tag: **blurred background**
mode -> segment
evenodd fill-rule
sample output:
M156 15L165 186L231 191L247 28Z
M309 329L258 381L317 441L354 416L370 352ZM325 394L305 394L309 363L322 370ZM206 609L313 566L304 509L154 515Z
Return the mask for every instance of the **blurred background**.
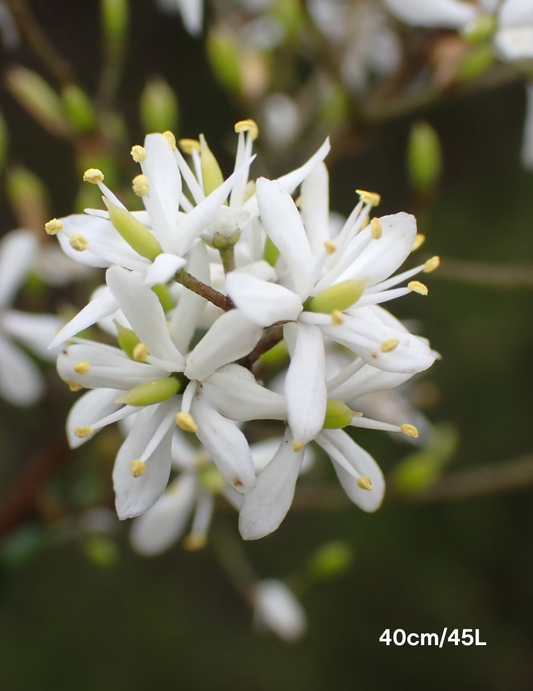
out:
M205 550L189 552L179 545L152 560L137 556L128 545L128 526L114 521L111 470L121 437L111 428L74 453L67 450L63 423L76 394L66 392L52 365L40 365L48 390L39 404L24 409L0 400L0 687L8 691L105 691L173 685L208 691L231 688L264 691L372 688L499 689L529 690L533 683L533 503L533 467L531 409L533 338L533 174L521 165L528 65L505 64L452 31L410 28L383 14L379 2L206 1L202 29L184 27L184 17L150 1L65 3L60 0L3 2L0 108L3 117L0 231L26 227L39 235L44 251L57 241L44 235L44 221L100 204L92 186L80 187L82 171L89 167L101 167L111 188L138 209L127 188L136 171L128 151L149 132L172 129L178 137L196 138L204 132L226 175L232 171L235 144L234 123L250 116L260 123L253 177L281 175L301 164L330 133L333 147L329 158L331 208L346 217L356 203L355 188L381 193L380 213L413 212L426 239L419 257L441 256L441 268L427 277L429 298L413 295L393 304L393 314L412 323L444 357L404 393L433 426L432 442L414 447L362 429L355 438L376 458L389 478L386 502L376 514L365 515L342 496L328 466L315 471L328 487L319 493L311 477L304 478L291 513L276 533L256 543L241 543L234 513L221 507ZM239 591L239 569L253 568L259 578L285 579L307 613L307 634L290 645L268 632L254 634L252 609ZM103 278L100 272L50 286L38 272L32 274L14 302L17 309L73 315ZM439 633L444 629L478 629L487 646L399 647L378 642L384 629ZM373 5L389 35L372 40L384 65L357 52L362 6ZM341 6L344 13L333 30L327 22Z

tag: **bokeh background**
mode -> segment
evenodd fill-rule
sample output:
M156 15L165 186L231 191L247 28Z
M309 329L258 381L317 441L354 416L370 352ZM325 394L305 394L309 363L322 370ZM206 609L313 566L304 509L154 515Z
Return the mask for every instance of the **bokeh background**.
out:
M69 454L63 440L64 419L71 403L53 369L45 370L49 394L37 407L22 411L0 401L0 507L8 512L1 551L0 612L0 688L10 691L112 691L168 687L202 690L295 691L410 688L525 691L533 685L533 533L531 392L533 388L533 302L533 174L520 167L520 150L526 103L522 79L516 78L501 85L465 93L451 89L429 105L358 132L348 117L338 129L329 166L332 208L345 215L353 208L356 187L382 193L381 214L405 210L418 215L427 240L420 254L442 256L442 270L428 276L429 298L414 295L394 304L394 315L413 321L444 357L416 385L428 419L455 431L459 441L433 491L400 492L393 475L414 449L363 429L357 437L390 475L391 492L379 512L367 516L334 493L321 501L306 501L305 491L277 533L244 547L249 561L260 576L288 579L309 616L307 635L289 646L270 634L254 635L251 610L223 569L212 544L196 553L178 546L154 560L135 556L127 542L127 526L121 525L109 536L86 535L79 527L90 508L113 505L110 471L119 436L106 430L87 447ZM132 0L123 75L114 108L122 114L123 151L106 150L107 157L118 156L115 177L125 183L136 173L127 153L144 135L138 104L148 79L162 76L178 96L180 138L205 134L227 175L232 168L234 122L250 116L250 102L218 81L206 53L206 34L194 38L185 31L179 16L161 13L152 1ZM0 92L0 105L9 133L9 162L2 179L0 226L2 234L21 224L6 173L21 165L44 182L49 217L69 214L79 202L79 165L103 155L99 141L86 138L83 150L43 129L4 86ZM102 67L103 41L99 2L34 1L27 4L52 43L75 70L80 84L91 96L96 91ZM443 154L442 173L430 195L417 194L407 172L406 154L413 124L423 117L439 135ZM389 647L378 641L384 629L441 633L443 627L478 629L485 646ZM276 151L258 137L255 175L278 175L299 165L316 145L314 135ZM35 280L20 294L18 305L36 311L83 303L92 286L86 283L46 291ZM332 578L312 579L307 565L315 550L332 540L340 541L354 553L350 566ZM15 50L2 49L3 72L19 64L50 77L25 42ZM221 510L213 531L220 547L238 541L235 514ZM494 282L495 267L505 267L503 280ZM207 5L206 27L215 15L214 6ZM303 68L291 81L305 79Z

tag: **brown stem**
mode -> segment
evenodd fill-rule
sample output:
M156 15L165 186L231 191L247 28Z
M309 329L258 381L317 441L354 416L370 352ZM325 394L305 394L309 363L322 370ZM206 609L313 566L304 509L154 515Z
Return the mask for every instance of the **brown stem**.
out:
M283 339L283 323L278 323L269 327L264 331L263 335L251 353L236 363L242 366L251 369L260 356L268 351Z
M231 299L218 291L198 280L191 274L183 269L180 269L176 274L174 279L188 289L206 299L224 311L228 311L235 308L235 306Z

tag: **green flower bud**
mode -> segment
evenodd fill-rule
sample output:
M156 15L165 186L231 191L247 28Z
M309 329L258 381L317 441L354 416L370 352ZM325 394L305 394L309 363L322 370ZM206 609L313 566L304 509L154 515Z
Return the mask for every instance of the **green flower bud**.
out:
M83 543L84 552L91 563L96 566L102 568L108 568L114 566L118 560L119 554L117 546L114 540L110 537L106 535L91 535Z
M437 134L433 127L426 122L419 122L412 127L409 142L407 159L409 176L414 189L425 193L434 187L440 175L442 166L442 159L440 142Z
M462 34L467 40L476 45L483 43L491 39L497 29L497 21L495 15L490 14L479 15L474 21L468 23L462 33Z
M22 167L17 167L8 170L7 177L7 194L11 205L15 213L18 225L41 233L44 224L49 216L46 189L41 180L33 173Z
M64 116L62 103L59 97L46 81L36 73L26 68L16 67L5 72L5 82L10 92L15 98L43 127L55 136L66 136L71 130L68 122Z
M134 359L133 353L135 348L140 342L140 340L134 332L134 331L122 325L117 321L115 319L114 323L117 329L118 335L118 343L122 350L132 359Z
M241 59L237 37L227 28L210 31L207 38L207 55L213 70L217 78L224 87L232 91L240 91L242 87L241 79L240 60Z
M321 291L314 297L309 299L306 303L305 308L310 311L326 313L331 313L336 310L343 311L352 306L361 296L364 290L365 285L364 281L348 280L329 287Z
M267 236L264 248L263 256L264 260L268 262L271 266L275 266L280 253L278 249L271 240L269 236Z
M285 340L281 340L274 346L260 356L260 362L265 365L274 365L285 362L289 356L288 349Z
M122 396L116 399L116 403L121 403L134 406L146 406L165 401L181 391L182 385L181 381L176 377L172 376L168 378L156 380L135 387Z
M152 261L162 252L162 248L156 239L141 222L136 219L130 212L115 205L104 198L104 202L108 209L112 224L128 244L140 255Z
M200 154L201 160L201 167L204 191L207 196L216 189L225 181L216 158L211 151L202 133L199 137L201 148Z
M345 428L351 421L354 416L354 412L345 404L338 400L332 399L328 399L327 404L326 414L323 427L327 429Z
M68 118L71 123L78 132L83 133L91 132L95 126L95 114L90 100L84 91L74 84L70 84L64 87L61 94L65 111Z
M353 560L353 550L346 542L340 541L333 541L325 544L318 548L312 556L309 563L309 570L314 577L324 580L341 575L349 568Z
M128 27L129 15L129 11L128 0L102 0L101 9L101 15L103 30L108 41L114 43L120 41L124 38Z
M153 292L157 295L162 306L165 312L167 312L174 308L175 305L170 292L166 285L156 285L152 287Z
M483 45L473 51L463 60L458 73L458 78L463 81L467 81L475 79L488 69L494 63L495 59L494 51L492 45Z
M199 475L202 486L210 492L214 494L222 492L227 484L224 478L216 466L208 465L201 468Z
M141 95L140 104L140 115L142 124L145 132L164 132L169 131L176 132L178 127L179 109L177 96L173 90L165 80L161 78L153 78L148 81Z

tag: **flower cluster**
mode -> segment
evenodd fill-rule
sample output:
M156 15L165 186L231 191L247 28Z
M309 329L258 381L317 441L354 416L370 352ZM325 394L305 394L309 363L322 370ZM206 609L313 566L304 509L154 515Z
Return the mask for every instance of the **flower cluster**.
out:
M85 173L85 180L100 187L106 208L50 221L45 230L57 236L66 254L87 265L107 268L105 285L96 291L88 305L57 334L50 347L65 344L57 362L58 372L72 390L90 389L75 402L66 422L70 446L81 445L107 424L123 420L128 432L117 456L113 476L119 518L137 517L131 540L142 553L158 553L182 533L190 515L194 514L189 544L202 544L211 517L214 494L222 493L240 511L239 528L244 539L258 539L277 529L291 506L296 482L313 441L326 452L349 499L366 511L375 511L382 502L385 481L377 463L344 429L350 427L386 430L417 437L417 429L407 421L398 425L373 420L351 407L364 394L392 389L431 365L437 356L425 339L412 334L380 304L410 293L427 294L427 287L412 277L438 267L437 257L399 274L394 273L421 242L414 217L404 213L372 218L380 195L359 190L359 202L341 228L330 221L327 170L323 161L330 147L327 141L303 166L276 180L248 180L257 125L250 120L237 123L238 143L234 172L226 180L204 137L176 142L171 133L151 134L130 152L142 171L133 181L133 191L142 199L145 210L130 213L103 182L103 174L94 168ZM284 348L288 363L287 370L267 386L255 378L254 365L265 358L282 357ZM247 422L273 419L283 429L279 437L249 444ZM106 335L105 343L78 337L78 333L97 323ZM195 435L202 447L183 441ZM168 484L173 467L180 474Z

